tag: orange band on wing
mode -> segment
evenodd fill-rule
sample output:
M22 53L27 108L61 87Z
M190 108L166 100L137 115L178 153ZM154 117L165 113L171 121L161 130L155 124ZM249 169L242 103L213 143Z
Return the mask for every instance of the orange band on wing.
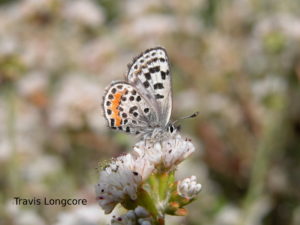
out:
M112 118L115 119L115 126L117 126L117 127L121 125L121 121L122 121L121 117L119 116L119 112L120 112L118 108L120 104L122 95L127 91L125 90L123 90L123 91L115 93L113 96L114 97L112 101L112 103L110 109L112 110L113 114L112 113Z

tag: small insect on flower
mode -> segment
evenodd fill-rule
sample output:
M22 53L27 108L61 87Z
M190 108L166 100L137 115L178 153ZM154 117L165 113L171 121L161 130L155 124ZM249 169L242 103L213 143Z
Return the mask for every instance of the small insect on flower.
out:
M122 131L130 134L139 135L145 138L158 138L168 137L176 132L177 128L174 124L170 122L170 118L172 109L172 97L171 76L168 57L165 49L161 47L158 47L149 49L142 53L133 60L133 63L128 66L129 70L127 74L126 81L117 81L108 86L102 102L104 114L110 128Z

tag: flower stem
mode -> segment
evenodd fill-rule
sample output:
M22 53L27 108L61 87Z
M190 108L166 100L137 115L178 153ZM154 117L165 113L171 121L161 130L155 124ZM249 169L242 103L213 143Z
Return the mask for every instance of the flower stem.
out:
M248 224L248 218L252 211L252 207L255 203L260 198L264 195L264 190L266 178L269 166L272 159L271 153L277 152L275 151L280 148L279 144L276 140L280 140L279 135L282 136L282 126L284 115L281 111L275 116L277 117L276 121L280 121L275 124L268 124L264 135L261 142L258 147L256 153L255 157L253 161L255 163L252 169L249 188L246 196L243 203L243 211L240 219L239 224L242 225ZM270 120L274 122L274 119Z

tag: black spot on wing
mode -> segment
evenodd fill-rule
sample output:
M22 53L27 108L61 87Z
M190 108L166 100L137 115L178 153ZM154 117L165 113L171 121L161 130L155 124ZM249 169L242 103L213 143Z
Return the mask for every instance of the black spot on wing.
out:
M164 96L159 94L156 94L155 97L156 99L160 99L164 98Z
M110 119L110 126L113 127L114 127L115 121L114 119Z
M133 106L129 109L129 113L131 113L131 114L136 110L137 110L138 107L137 106Z
M148 81L145 81L143 84L145 88L148 88L150 85Z
M161 71L160 70L160 66L157 66L149 68L150 73L153 73Z
M154 89L163 89L164 87L162 83L158 83L154 84Z
M145 73L145 76L147 80L151 80L151 74L149 73Z
M164 81L166 78L166 72L162 71L161 72L161 77Z

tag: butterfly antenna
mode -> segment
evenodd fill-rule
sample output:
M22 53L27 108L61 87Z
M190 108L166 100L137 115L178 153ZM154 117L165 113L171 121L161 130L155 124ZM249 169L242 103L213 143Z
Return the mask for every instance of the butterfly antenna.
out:
M193 114L180 118L174 121L173 124L176 124L178 121L187 119L192 118L194 118L198 116L199 114L199 112L194 112Z

